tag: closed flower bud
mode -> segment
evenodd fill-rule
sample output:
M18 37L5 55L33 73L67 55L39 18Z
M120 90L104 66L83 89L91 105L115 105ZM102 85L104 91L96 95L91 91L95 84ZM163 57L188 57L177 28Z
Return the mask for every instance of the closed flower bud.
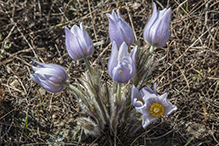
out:
M94 51L94 47L91 39L86 32L83 27L81 21L80 25L80 29L77 25L75 25L69 30L66 26L65 29L65 42L68 53L72 59L77 60L83 59L85 57L93 55Z
M108 18L109 22L109 34L111 42L115 41L118 47L124 42L129 46L134 42L134 34L131 28L122 18L119 13L119 8L117 11L117 16L114 10L113 9L112 14L106 14Z
M146 25L144 29L144 38L146 42L150 45L154 45L154 47L162 47L165 45L169 38L169 26L171 14L171 9L166 9L166 8L162 10L157 12L157 8L155 3L153 1L153 10L151 18L149 20Z
M128 49L128 47L125 42L123 42L119 49L118 51L118 49L115 41L114 40L112 47L111 57L110 58L108 64L108 68L109 74L112 78L114 82L119 83L125 83L129 81L134 75L136 71L135 61L135 57L137 49L137 45L129 54Z
M64 83L67 79L67 74L66 72L61 66L53 64L46 64L40 63L34 60L32 61L36 62L39 66L36 67L32 66L32 67L35 72L35 73L30 75L30 80L32 80L38 83L45 89L48 91L53 92L53 93L58 92L62 90L64 86Z
M167 93L162 94L164 95L159 96L157 95L156 88L156 84L154 84L154 92L151 88L147 87L142 88L140 91L133 85L131 97L132 102L136 110L142 114L143 114L143 119L142 124L143 128L145 128L153 121L157 119L161 116L166 116L177 110L177 107L168 102L166 98L167 98Z

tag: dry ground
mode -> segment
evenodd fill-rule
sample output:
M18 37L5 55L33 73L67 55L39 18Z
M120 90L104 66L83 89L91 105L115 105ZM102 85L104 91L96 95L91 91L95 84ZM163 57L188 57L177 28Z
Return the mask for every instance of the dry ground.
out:
M89 137L85 137L79 133L74 137L75 118L81 115L82 112L73 96L73 94L66 89L57 94L50 93L41 88L38 84L29 80L29 75L33 72L31 68L31 64L35 65L31 59L37 60L41 62L60 64L69 72L69 82L74 83L76 78L80 77L81 73L85 68L83 61L75 62L69 56L65 48L64 37L64 26L70 27L83 21L84 26L94 43L96 43L95 47L101 55L104 64L106 64L110 54L111 46L108 33L108 21L105 14L110 13L114 9L119 8L123 18L130 24L133 24L138 41L137 44L148 48L143 39L143 29L152 12L152 1L146 0L100 0L96 1L90 0L71 0L2 0L0 4L0 81L1 85L0 92L0 145L17 145L28 144L32 145L43 144L47 144L47 140L59 134L64 135L63 143L71 145L76 145L81 137L82 137L80 144L109 145L109 142L101 137L95 138ZM195 145L208 146L219 145L219 101L217 89L219 77L218 71L219 63L219 37L218 33L219 25L219 0L170 0L167 2L164 0L155 1L159 10L165 7L172 7L171 26L171 34L167 45L162 48L155 48L156 58L160 58L166 55L166 58L160 62L148 82L149 87L156 81L159 94L168 92L168 99L179 108L177 111L166 119L158 121L150 125L148 129L137 134L133 138L120 139L120 145L175 145L180 146L188 144L189 146ZM96 52L91 59L91 63L97 59L97 61L94 65L100 65Z

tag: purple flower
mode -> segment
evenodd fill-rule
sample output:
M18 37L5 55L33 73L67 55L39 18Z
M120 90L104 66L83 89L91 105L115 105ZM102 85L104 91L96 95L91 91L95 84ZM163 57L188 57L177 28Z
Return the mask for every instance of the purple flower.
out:
M143 35L145 40L149 45L153 45L156 47L162 47L165 45L169 38L169 26L171 14L171 9L166 9L166 8L162 10L157 12L157 8L155 3L153 1L153 10L151 18L149 20L146 25L144 29L144 33Z
M135 46L133 50L129 53L128 51L128 47L125 42L123 42L119 49L119 52L117 46L115 41L114 40L112 47L111 57L110 58L108 64L108 68L109 74L112 78L114 82L119 83L125 83L129 81L134 75L136 71L135 60L135 55L137 50L137 46Z
M77 60L83 59L83 58L87 56L91 56L94 52L94 47L91 39L86 32L83 27L81 21L80 25L80 29L77 25L75 25L69 30L66 26L65 29L65 35L66 33L65 42L68 53L72 59Z
M61 66L53 64L45 64L37 62L38 61L32 60L35 62L40 66L34 67L33 65L32 67L35 72L35 73L30 75L30 80L32 80L38 83L45 89L48 91L53 92L53 93L61 91L63 89L64 83L67 79L67 74L66 72Z
M113 9L112 14L107 13L106 16L108 17L109 23L109 34L111 42L115 41L118 47L124 42L129 46L134 42L134 34L131 28L122 18L119 13L119 9L117 9L117 16L114 10Z
M167 93L162 94L164 95L158 96L157 95L156 88L156 84L154 84L154 92L151 88L147 87L142 88L140 91L133 85L131 97L132 102L137 111L143 114L143 119L142 124L143 128L145 128L153 121L159 118L160 115L166 116L177 110L177 107L173 105L169 102L166 100L167 96Z

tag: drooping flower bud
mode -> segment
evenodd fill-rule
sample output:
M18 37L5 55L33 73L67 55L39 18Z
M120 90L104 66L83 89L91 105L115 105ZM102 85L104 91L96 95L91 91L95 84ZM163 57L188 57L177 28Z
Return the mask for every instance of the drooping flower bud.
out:
M166 116L177 110L177 107L169 102L167 100L167 93L162 94L164 95L159 96L157 95L156 88L156 84L154 84L154 91L149 87L145 87L140 90L140 91L133 85L131 97L132 102L136 110L142 114L143 114L143 119L142 124L143 128L145 128L153 121L157 119L162 115Z
M83 27L81 21L80 25L80 29L77 25L75 25L69 30L66 26L65 29L65 42L68 53L72 59L77 60L83 59L84 57L93 55L94 51L94 47L91 39L86 32Z
M129 46L134 42L134 35L133 31L129 25L123 20L119 13L119 8L117 11L117 16L114 10L113 9L112 14L107 13L106 15L107 15L109 22L109 34L111 42L115 41L118 47L124 42Z
M125 42L123 42L118 51L118 48L115 41L114 40L112 47L111 57L110 58L108 64L108 68L109 74L112 78L114 82L119 83L125 83L129 81L134 75L136 71L135 61L135 57L137 50L137 46L135 46L133 50L129 53L128 51L128 47Z
M146 25L144 29L144 35L143 33L144 39L149 45L154 45L154 47L162 47L165 45L169 38L169 26L171 14L171 9L166 9L166 8L162 10L157 12L157 8L155 3L153 1L153 10L151 18L149 20Z
M62 90L64 86L64 83L67 79L67 74L65 70L61 66L54 64L46 64L40 63L34 60L32 61L36 62L39 66L36 67L32 66L32 67L35 72L35 73L30 75L30 80L32 80L38 83L45 89L48 91L53 92L53 93L58 92Z

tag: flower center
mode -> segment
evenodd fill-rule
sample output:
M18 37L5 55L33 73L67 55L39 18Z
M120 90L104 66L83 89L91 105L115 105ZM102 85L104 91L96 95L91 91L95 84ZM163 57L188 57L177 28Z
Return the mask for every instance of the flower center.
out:
M150 108L150 111L153 116L157 117L163 114L164 113L164 109L162 105L157 103L153 103Z
M119 74L121 74L123 71L124 70L119 70Z
M144 103L143 99L139 98L135 101L138 101L142 102L143 106L144 104Z

